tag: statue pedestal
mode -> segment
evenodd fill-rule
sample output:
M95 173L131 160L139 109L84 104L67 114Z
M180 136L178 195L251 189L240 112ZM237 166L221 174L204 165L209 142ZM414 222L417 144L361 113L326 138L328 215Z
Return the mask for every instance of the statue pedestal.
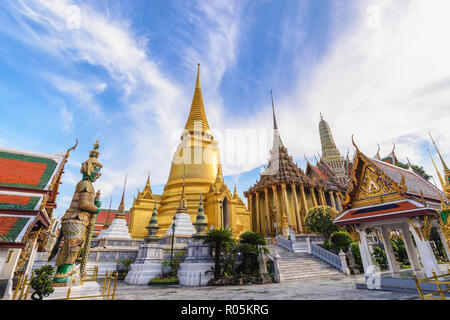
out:
M214 259L211 255L209 246L204 244L202 238L193 238L187 249L187 256L183 263L181 263L179 273L178 271L179 284L186 286L204 286L208 284L209 280L213 278Z
M125 278L125 283L130 284L148 284L149 280L161 274L164 249L158 244L154 243L142 243L139 247L138 255L134 263L130 265L130 270Z

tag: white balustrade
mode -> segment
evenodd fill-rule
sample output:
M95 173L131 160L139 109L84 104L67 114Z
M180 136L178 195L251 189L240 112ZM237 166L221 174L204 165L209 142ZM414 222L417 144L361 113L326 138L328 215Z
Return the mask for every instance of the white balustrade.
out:
M290 240L286 239L283 237L279 235L278 234L277 239L278 245L290 251L294 251L293 246L293 242Z
M328 263L339 270L345 273L346 273L345 266L342 266L341 260L340 256L337 255L319 246L314 243L311 243L311 253L322 260L326 261Z

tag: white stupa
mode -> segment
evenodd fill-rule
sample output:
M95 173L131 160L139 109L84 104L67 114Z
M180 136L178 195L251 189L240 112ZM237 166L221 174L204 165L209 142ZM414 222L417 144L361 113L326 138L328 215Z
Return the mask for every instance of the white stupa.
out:
M176 237L191 237L196 231L188 213L185 196L185 182L183 176L183 182L182 193L179 206L177 210L176 214L164 237L172 236L173 231L175 236ZM175 222L175 230L172 228Z
M126 185L126 177L121 201L114 219L109 227L107 226L109 221L109 214L108 217L108 221L105 227L101 232L97 238L92 241L92 245L88 262L88 267L91 268L97 266L99 274L103 274L107 271L111 272L116 270L118 262L126 258L130 258L134 260L138 253L139 244L143 240L137 239L133 239L130 235L126 220L124 200Z

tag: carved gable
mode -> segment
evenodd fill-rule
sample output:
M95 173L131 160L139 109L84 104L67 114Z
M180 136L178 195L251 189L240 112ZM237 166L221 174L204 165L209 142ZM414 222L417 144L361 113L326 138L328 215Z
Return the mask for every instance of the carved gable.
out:
M404 199L407 190L406 186L398 184L386 174L377 167L371 160L360 153L357 153L355 161L355 169L351 178L351 182L348 187L349 197L348 196L344 204L351 204L351 207L360 207Z

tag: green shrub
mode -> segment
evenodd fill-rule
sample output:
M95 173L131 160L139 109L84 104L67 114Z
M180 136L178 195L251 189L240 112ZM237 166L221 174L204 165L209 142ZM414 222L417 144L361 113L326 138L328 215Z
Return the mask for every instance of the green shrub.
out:
M335 253L339 253L340 250L344 251L343 252L347 251L348 246L353 242L352 238L350 236L347 232L343 231L339 231L334 233L331 237L331 242L333 246Z
M355 262L361 270L362 268L363 270L363 265L361 256L359 248L359 244L356 242L352 242L351 246L352 252L355 258Z
M31 296L33 300L42 300L44 296L46 297L55 291L52 286L52 276L54 272L54 266L46 265L34 271L35 274L31 281L30 286L35 291Z
M149 283L147 284L152 285L172 285L179 284L179 279L176 277L172 277L164 278L161 276L157 276L157 277L150 279Z

